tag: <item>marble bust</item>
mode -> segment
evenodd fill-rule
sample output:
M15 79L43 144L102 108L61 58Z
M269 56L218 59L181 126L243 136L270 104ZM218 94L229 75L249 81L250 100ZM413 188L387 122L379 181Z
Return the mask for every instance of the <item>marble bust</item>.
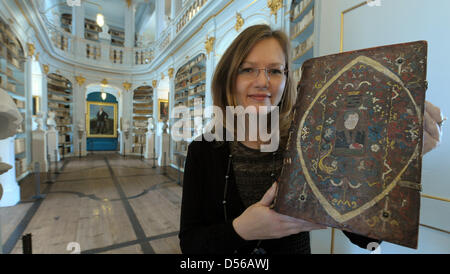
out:
M168 132L168 122L167 118L164 118L162 128L162 132L163 134L167 134Z
M49 128L49 130L55 130L57 125L55 119L55 115L57 114L53 111L49 111L51 112L48 112L47 125Z
M111 35L108 33L109 29L108 25L105 23L102 28L102 32L100 33L99 34L99 38L103 40L107 40L110 41L111 39Z
M154 121L154 120L151 116L148 120L148 133L153 134L154 126L155 128Z

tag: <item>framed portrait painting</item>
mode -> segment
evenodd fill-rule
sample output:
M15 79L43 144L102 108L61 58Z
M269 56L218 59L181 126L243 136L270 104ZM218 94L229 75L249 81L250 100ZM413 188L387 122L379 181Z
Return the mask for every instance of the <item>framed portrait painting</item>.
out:
M169 105L168 100L163 99L159 99L158 102L158 121L160 122L165 120L163 119L169 119Z
M117 138L117 103L90 102L87 102L87 110L86 121L87 137L94 138Z

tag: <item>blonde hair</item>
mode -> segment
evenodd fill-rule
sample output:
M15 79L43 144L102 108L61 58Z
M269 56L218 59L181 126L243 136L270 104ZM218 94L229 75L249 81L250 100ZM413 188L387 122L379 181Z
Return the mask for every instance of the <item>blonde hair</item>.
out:
M237 106L235 96L233 93L239 68L254 46L258 42L266 39L273 38L277 40L283 50L286 61L285 67L287 70L286 82L282 97L278 105L279 109L279 120L280 136L287 136L292 119L291 112L295 103L296 97L295 83L292 83L291 65L290 48L290 42L287 36L283 31L277 30L272 30L270 26L266 25L255 25L249 27L240 33L238 36L227 49L216 67L211 87L212 89L213 104L221 108L224 114L226 111L226 106ZM224 118L224 127L226 123Z

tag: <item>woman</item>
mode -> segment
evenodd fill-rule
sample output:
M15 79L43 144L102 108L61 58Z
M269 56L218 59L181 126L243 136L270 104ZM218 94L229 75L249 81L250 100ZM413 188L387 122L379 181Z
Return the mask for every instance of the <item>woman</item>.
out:
M247 120L245 124L246 133L244 141L207 141L202 138L190 143L185 166L179 239L182 253L271 253L310 253L309 231L326 227L280 214L270 208L276 194L276 178L281 174L282 160L282 152L287 140L286 136L290 125L292 108L295 102L296 92L291 79L289 39L282 31L272 31L268 25L255 25L244 30L233 42L224 54L216 68L212 84L213 104L221 109L225 115L227 106L253 107L257 113L264 113L264 107L278 106L279 122L280 144L275 152L261 152L261 148L265 143L261 139L253 140L249 138ZM362 248L366 248L369 243L379 241L351 233L343 232L351 241ZM236 136L236 130L224 121L224 128Z

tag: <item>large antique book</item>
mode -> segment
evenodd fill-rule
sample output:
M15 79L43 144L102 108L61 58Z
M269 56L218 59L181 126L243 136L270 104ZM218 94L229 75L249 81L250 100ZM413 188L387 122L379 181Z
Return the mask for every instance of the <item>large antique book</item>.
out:
M419 41L353 51L310 59L304 63L302 77L298 87L298 97L285 153L283 169L279 179L279 187L274 209L283 214L381 240L417 249L420 203L424 102L426 88L427 42Z

